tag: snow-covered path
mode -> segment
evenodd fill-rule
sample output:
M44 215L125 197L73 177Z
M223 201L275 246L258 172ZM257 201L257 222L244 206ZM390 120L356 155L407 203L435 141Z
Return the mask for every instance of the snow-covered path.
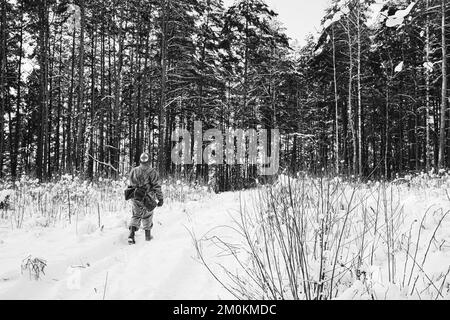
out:
M10 227L4 226L0 227L0 299L104 299L144 299L223 299L232 298L196 259L196 254L189 230L194 229L197 235L202 235L217 226L228 224L239 207L239 193L227 193L198 201L192 201L185 204L175 204L159 209L155 215L154 240L146 244L142 230L137 234L137 246L128 246L126 242L127 235L126 222L131 212L124 212L120 214L105 214L102 223L104 227L102 231L95 228L96 217L78 222L78 236L74 225L63 228L26 228L12 232ZM38 281L30 280L28 274L21 275L21 262L29 255L45 259L47 263L46 274Z

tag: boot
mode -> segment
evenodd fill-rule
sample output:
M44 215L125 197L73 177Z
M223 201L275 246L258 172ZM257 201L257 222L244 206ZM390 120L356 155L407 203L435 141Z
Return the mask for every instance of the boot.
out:
M135 233L137 230L137 228L135 227L130 227L130 233L128 239L128 243L129 245L133 245L136 244L135 239Z
M146 241L150 241L152 240L151 231L152 230L145 230L145 237Z

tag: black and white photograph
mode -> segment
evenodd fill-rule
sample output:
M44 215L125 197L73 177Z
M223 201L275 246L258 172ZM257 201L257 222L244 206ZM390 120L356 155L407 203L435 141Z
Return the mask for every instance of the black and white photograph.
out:
M0 301L33 300L114 300L179 301L171 306L154 304L172 319L259 315L271 320L281 313L283 301L423 301L450 300L450 0L0 0ZM213 308L204 303L224 301Z

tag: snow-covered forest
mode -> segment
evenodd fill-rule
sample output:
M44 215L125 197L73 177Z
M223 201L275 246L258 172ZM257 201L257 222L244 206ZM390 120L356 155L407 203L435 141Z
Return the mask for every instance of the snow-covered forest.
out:
M267 300L394 299L440 300L450 298L450 123L448 79L450 3L446 0L331 0L316 33L309 35L303 45L289 37L276 12L262 0L150 0L0 0L0 299L263 299ZM183 149L183 164L172 162L176 142L171 133L181 129L193 132L201 121L203 131L212 128L222 131L279 129L279 172L271 177L258 174L262 164L244 155L244 164L190 163ZM155 209L153 241L145 242L143 232L136 233L136 246L127 246L128 223L131 217L131 204L123 199L130 170L141 162L141 153L149 152L151 164L161 177L164 206ZM206 149L216 138L193 143L192 148ZM265 152L275 153L272 145Z
M321 35L311 36L303 47L291 45L275 13L260 0L237 1L227 8L219 0L101 1L42 1L2 0L1 5L1 45L0 175L14 177L27 173L43 180L65 173L82 175L90 179L97 177L115 177L128 171L143 150L151 151L153 164L158 167L163 175L181 172L186 175L207 178L207 166L186 167L182 169L170 164L171 133L177 126L192 130L194 120L202 121L205 128L279 128L283 136L281 167L292 172L304 171L336 173L375 178L391 178L409 171L445 169L450 163L447 78L448 4L445 0L412 1L333 1L323 21ZM250 165L237 168L221 167L218 182L222 191L251 178L254 173Z

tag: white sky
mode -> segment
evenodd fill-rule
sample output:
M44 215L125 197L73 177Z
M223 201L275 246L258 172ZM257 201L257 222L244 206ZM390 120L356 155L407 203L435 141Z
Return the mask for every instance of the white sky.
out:
M293 41L298 40L300 45L305 44L304 40L309 33L316 33L320 28L320 23L325 13L325 8L332 2L329 0L265 0L269 7L279 14L278 19L282 22L286 29L287 34ZM224 4L227 6L233 4L236 0L224 0Z

